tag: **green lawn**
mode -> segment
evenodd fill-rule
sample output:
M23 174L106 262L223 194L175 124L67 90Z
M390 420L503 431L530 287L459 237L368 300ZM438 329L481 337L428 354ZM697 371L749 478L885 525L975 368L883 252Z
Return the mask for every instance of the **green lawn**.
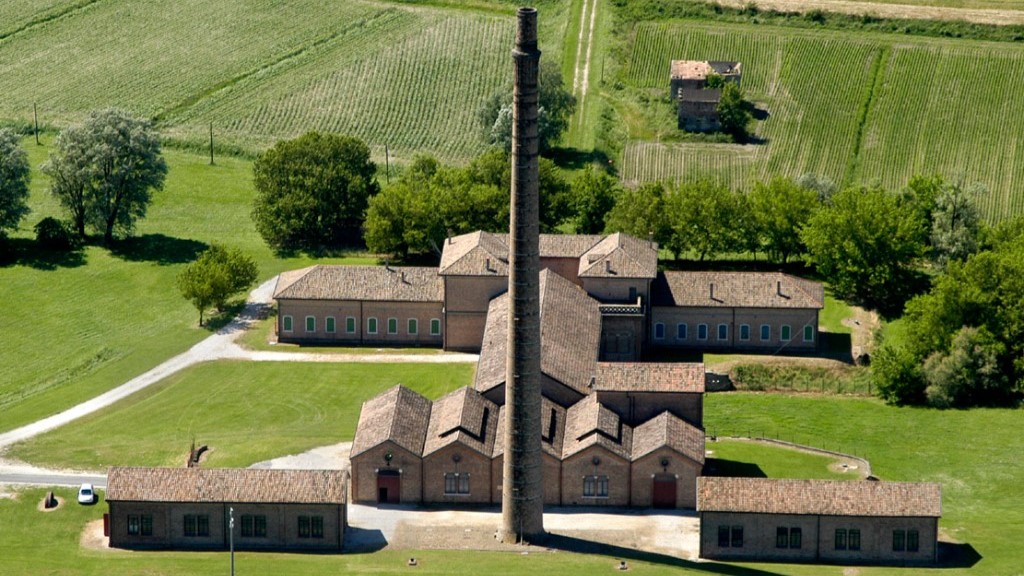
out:
M178 373L116 405L12 448L10 455L40 465L99 470L111 465L148 465L177 466L183 463L192 442L211 447L206 464L213 467L239 466L353 439L361 403L399 382L433 399L472 382L473 364L442 365L407 364L259 363L223 361L199 365Z
M11 429L58 411L117 386L191 346L210 333L197 325L198 315L176 290L174 280L182 266L213 241L244 249L259 262L260 282L281 271L311 264L309 257L278 259L263 243L249 218L253 194L249 161L219 157L215 166L209 166L207 157L165 149L169 170L165 190L156 193L147 218L139 223L135 237L113 250L89 246L77 256L61 259L47 258L31 250L31 227L45 216L61 216L59 208L46 191L48 180L37 168L45 161L48 148L28 139L24 142L34 169L30 203L33 211L14 236L21 254L13 264L0 266L0 279L7 302L0 318L0 332L5 335L0 353L0 431ZM374 263L371 257L322 259L329 263Z
M715 474L722 476L745 476L779 478L811 478L857 480L863 477L853 472L845 473L833 470L829 466L838 463L835 458L759 442L723 439L713 442L707 442L706 447L711 453L707 456L708 464L715 469Z

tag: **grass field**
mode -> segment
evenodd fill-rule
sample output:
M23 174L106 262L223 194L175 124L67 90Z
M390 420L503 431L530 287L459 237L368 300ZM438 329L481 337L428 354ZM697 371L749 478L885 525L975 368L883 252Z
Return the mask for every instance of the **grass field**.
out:
M621 168L625 181L714 177L743 188L776 174L795 176L811 172L841 183L880 182L891 189L901 187L912 175L935 173L985 183L991 193L980 201L984 215L991 220L1024 213L1024 197L1015 186L1024 176L1024 141L1013 123L1004 119L1024 116L1024 96L1016 88L1024 79L1024 47L1012 44L791 29L676 21L638 24L621 74L626 85L646 98L666 98L668 61L673 58L742 60L744 71L743 85L750 99L769 116L757 125L757 134L765 143L745 146L677 142L673 126L651 133L650 120L629 115L630 104L624 104L634 137L626 146Z
M110 465L150 465L179 466L188 454L192 439L211 448L203 465L218 467L244 466L275 457L302 452L310 448L352 440L362 402L400 382L433 399L472 382L474 365L257 363L224 361L199 365L186 370L112 407L10 449L11 456L50 466L101 470Z
M0 7L0 62L5 62L0 81L0 118L31 120L34 102L44 123L61 126L79 119L89 110L112 105L158 119L166 135L198 143L205 142L211 122L218 141L258 151L281 139L313 130L347 133L367 140L377 157L383 157L385 144L399 160L417 152L430 152L446 160L463 161L483 150L475 113L485 98L505 84L511 73L510 51L514 32L513 3L495 0L435 7L422 3L357 0L338 2L252 0L156 2L149 0L122 0L58 4L50 0L20 0ZM545 12L542 47L560 53L567 0L542 1Z
M832 470L829 466L837 462L834 458L756 442L724 439L713 442L707 442L706 447L709 452L707 465L713 467L716 475L727 476L753 476L773 478L801 478L857 480L863 477L851 472L844 473Z
M210 242L216 241L245 250L258 261L261 281L283 270L309 265L309 258L279 259L262 243L249 217L252 196L250 163L223 157L211 168L204 157L170 150L164 151L170 168L165 190L156 194L147 218L139 223L136 238L112 250L89 246L76 257L51 259L30 251L31 227L42 217L61 214L52 198L46 192L47 178L34 169L31 202L33 211L14 240L22 255L14 264L0 267L0 279L8 302L0 319L4 345L0 349L0 430L7 430L59 411L122 383L182 351L210 333L197 327L198 314L173 286L178 271ZM25 142L34 168L45 160L47 147ZM325 262L372 263L372 258L325 259Z

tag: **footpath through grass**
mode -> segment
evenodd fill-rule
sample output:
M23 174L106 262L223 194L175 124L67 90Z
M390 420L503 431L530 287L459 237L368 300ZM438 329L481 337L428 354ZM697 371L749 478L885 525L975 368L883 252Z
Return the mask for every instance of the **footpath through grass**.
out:
M197 326L198 312L179 295L174 279L183 266L214 241L240 248L255 257L260 269L260 282L282 271L311 264L309 257L279 259L264 245L249 217L253 195L250 162L233 158L217 158L215 166L209 166L207 157L165 149L169 170L165 190L156 193L146 219L140 221L135 237L110 249L92 245L71 256L53 257L34 250L31 228L43 217L63 215L46 190L50 181L37 169L46 159L48 147L24 141L33 169L31 213L12 240L18 252L14 262L0 265L0 280L6 301L0 322L3 344L0 348L0 431L8 430L57 412L121 384L181 352L211 333ZM323 259L324 263L374 263L369 257Z
M276 362L266 363L224 361L202 364L183 371L111 407L10 449L11 456L39 465L83 469L101 469L114 465L181 466L193 442L211 447L203 464L212 467L243 467L270 458L299 453L315 447L352 440L362 402L397 384L403 384L432 399L471 383L475 367L470 364L353 364Z

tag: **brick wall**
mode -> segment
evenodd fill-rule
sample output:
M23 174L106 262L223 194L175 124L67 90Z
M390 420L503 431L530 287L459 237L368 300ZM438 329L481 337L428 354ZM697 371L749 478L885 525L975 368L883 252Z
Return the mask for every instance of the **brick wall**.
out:
M441 303L331 301L279 300L277 331L279 342L290 342L360 345L364 344L414 346L442 346L444 327ZM437 319L440 323L440 332L434 336L430 332L430 321ZM369 333L369 318L377 318L377 334ZM396 319L396 333L392 334L387 330L390 317ZM284 319L287 315L292 318L292 331L286 331ZM306 318L314 317L314 331L308 331ZM328 318L334 318L334 333L328 332ZM348 318L354 319L354 331L348 332ZM416 320L415 333L410 332L409 319Z
M818 311L814 309L783 309L654 307L653 312L650 343L656 347L698 348L711 350L720 349L753 350L772 352L801 351L812 351L817 348L818 336ZM665 325L664 339L655 339L658 322ZM679 323L687 324L685 340L677 338ZM707 339L699 339L699 324L706 324L708 328ZM749 325L749 340L741 340L741 325ZM804 340L804 326L812 326L811 341ZM789 326L790 336L788 342L782 339L782 326ZM720 324L726 325L726 339L719 339L718 328ZM762 340L761 335L761 325L769 326L769 338Z
M457 442L429 455L423 459L423 485L424 501L432 503L467 504L483 504L492 502L491 458ZM445 477L446 473L470 474L470 494L445 494ZM452 457L457 455L459 461L455 462Z
M352 489L352 501L366 503L376 503L378 499L377 472L381 469L398 470L400 479L400 499L402 503L417 503L421 502L422 466L420 458L395 444L389 440L361 454L351 460ZM389 452L392 456L390 466L384 456Z
M635 507L652 507L652 489L655 475L670 475L676 478L676 508L694 509L696 505L696 480L702 470L702 465L667 447L663 447L632 463L631 470L632 500L631 505ZM663 461L667 462L664 466Z
M592 446L563 460L561 474L562 504L570 506L628 506L630 499L630 467L627 461L601 447ZM587 497L583 495L585 476L608 476L608 497ZM597 457L601 463L595 465L592 461Z

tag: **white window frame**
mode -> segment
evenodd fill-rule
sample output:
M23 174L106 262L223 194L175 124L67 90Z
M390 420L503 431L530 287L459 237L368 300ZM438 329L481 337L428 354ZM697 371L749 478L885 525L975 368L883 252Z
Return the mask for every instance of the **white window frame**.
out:
M780 327L780 341L787 342L791 340L792 336L792 330L791 325L785 324Z
M367 334L377 334L379 329L378 320L376 317L367 317Z
M316 317L311 315L305 317L305 322L304 324L306 333L317 333L316 326ZM312 326L312 329L309 328Z
M720 323L717 327L716 332L717 341L728 341L729 337L729 329L728 324L724 323Z
M739 328L739 340L744 341L750 341L750 328L751 328L749 324L741 324Z
M398 321L397 317L389 317L387 320L387 324L386 328L387 330L387 334L392 335L398 334ZM392 330L392 326L395 328Z
M762 342L771 341L771 326L768 324L760 324L760 339ZM765 331L767 331L767 337L765 337Z
M282 317L282 331L288 333L294 332L293 331L294 318L290 315L286 315Z
M326 316L325 319L325 332L329 334L335 334L337 330L336 329L336 320L334 316Z
M414 318L409 318L407 321L407 333L410 335L418 335L418 319Z
M437 318L432 318L430 321L430 336L439 336L441 333L441 320ZM434 329L436 325L436 330Z
M709 334L709 328L708 324L704 323L700 323L698 326L697 336L697 340L702 341L707 341Z
M815 340L815 331L813 325L808 324L804 326L803 333L803 338L804 342L809 342L813 343ZM810 332L810 338L808 338L808 332Z
M654 336L653 334L655 340L665 340L665 324L661 322L656 322L654 325Z
M688 325L685 323L677 323L676 336L676 340L688 340Z
M346 333L351 334L356 333L357 329L357 323L356 318L352 316L348 316L346 319Z

